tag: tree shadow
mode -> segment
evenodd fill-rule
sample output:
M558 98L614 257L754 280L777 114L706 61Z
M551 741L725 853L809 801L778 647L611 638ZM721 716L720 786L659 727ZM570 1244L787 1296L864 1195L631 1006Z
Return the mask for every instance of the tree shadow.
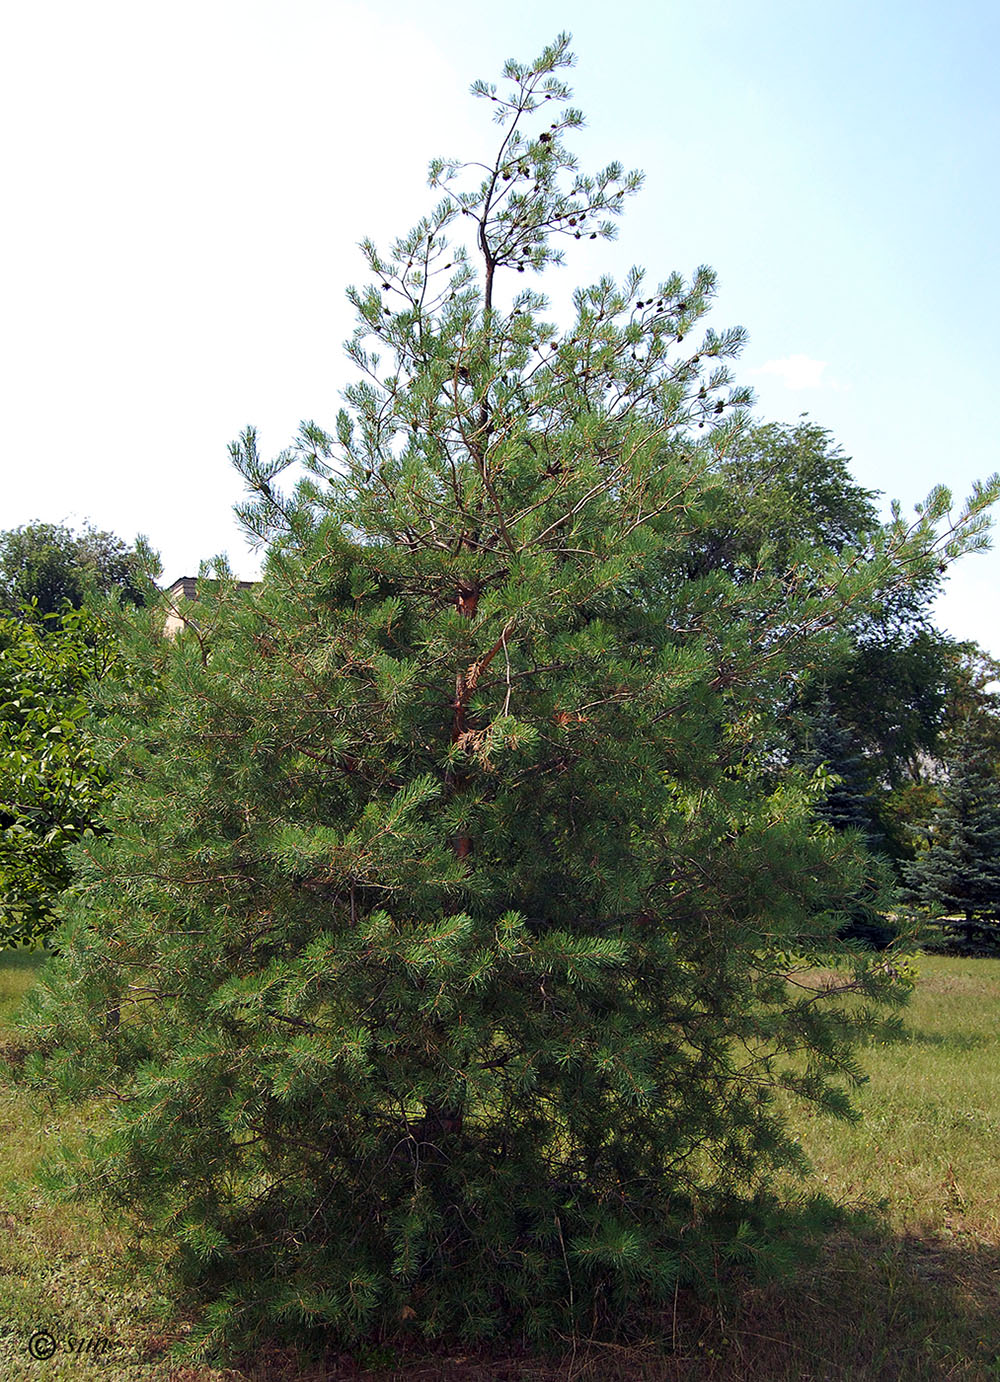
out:
M785 1280L745 1292L729 1326L719 1334L728 1365L703 1376L791 1382L795 1379L856 1379L860 1382L936 1382L940 1379L997 1379L1000 1375L1000 1244L984 1241L971 1232L956 1231L897 1234L879 1224L872 1211L861 1209L817 1247L814 1259Z
M19 948L15 949L0 950L0 972L31 973L38 970L51 956L53 952L43 949L30 950Z
M979 1032L959 1033L953 1031L942 1033L908 1028L893 1039L893 1044L948 1048L957 1052L965 1052L987 1048L997 1044L996 1034Z
M863 1205L838 1213L839 1227L811 1244L810 1259L767 1285L730 1282L713 1302L679 1286L672 1308L634 1342L607 1343L586 1339L553 1339L554 1353L543 1356L499 1343L492 1347L433 1346L404 1338L350 1354L337 1351L306 1360L292 1349L242 1360L236 1376L246 1382L309 1382L366 1378L373 1382L623 1382L943 1382L996 1382L1000 1374L1000 1244L985 1242L970 1233L895 1234L878 1221L874 1209ZM788 1215L789 1232L799 1231L794 1209Z

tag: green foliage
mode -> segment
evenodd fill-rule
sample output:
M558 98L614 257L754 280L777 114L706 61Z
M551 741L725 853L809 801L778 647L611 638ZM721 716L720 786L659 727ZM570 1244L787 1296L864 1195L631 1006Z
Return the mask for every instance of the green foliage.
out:
M943 918L942 933L947 948L963 954L995 951L1000 943L1000 782L995 758L984 752L985 747L976 719L969 718L951 739L940 803L925 834L926 846L908 867L905 876L910 900Z
M803 542L839 552L858 547L880 530L872 493L859 486L850 474L848 461L825 428L804 419L795 425L765 424L747 428L717 462L718 486L712 491L710 512L689 556L692 576L722 567L736 576L751 571L763 561L790 573Z
M938 566L929 566L918 580L899 580L881 592L879 600L844 609L840 644L828 649L816 676L799 679L788 691L788 713L796 726L797 758L815 761L811 742L817 720L833 716L851 742L855 773L867 797L865 828L878 848L892 857L909 857L910 849L894 792L919 780L928 755L934 751L945 720L958 646L929 626L928 610L943 574ZM795 586L803 544L841 553L869 551L881 531L873 501L875 494L860 487L850 474L848 462L825 429L803 418L793 426L770 424L748 428L714 467L720 483L713 489L704 527L694 536L687 557L687 573L693 577L721 569L740 582L756 579L763 565ZM822 711L819 702L824 696L830 704Z
M938 797L934 781L937 760L945 753L950 724L970 713L1000 726L984 702L984 688L997 670L983 654L942 635L930 623L930 610L946 566L929 564L917 579L900 580L884 588L878 600L844 610L841 644L828 650L821 666L790 688L788 707L798 759L816 766L815 738L818 725L833 735L826 758L840 781L823 812L838 829L847 821L838 817L837 794L854 802L846 808L874 851L892 861L896 875L913 855L914 827L927 826ZM724 486L691 558L691 571L723 568L744 581L764 563L794 579L803 541L841 553L867 551L880 532L872 494L852 479L847 461L824 429L804 419L792 427L770 424L750 429L718 467ZM886 936L884 925L871 916L864 929ZM929 501L940 506L940 494Z
M71 611L58 621L0 617L0 947L34 943L46 936L54 924L53 909L59 894L69 881L68 847L91 830L106 794L107 774L94 755L88 720L87 686L108 673L114 657L96 622L80 611Z
M818 816L839 831L852 830L870 841L872 836L873 815L868 776L863 760L857 751L852 735L842 727L828 692L824 687L813 721L810 747L813 768L825 767L833 776L816 808Z
M835 938L869 865L855 838L816 821L817 780L773 767L788 691L845 644L844 624L979 540L995 482L952 522L943 490L911 526L899 517L852 548L798 538L780 561L688 569L726 487L721 461L738 445L749 395L728 374L744 334L703 327L716 280L706 267L648 286L640 271L578 290L564 331L546 321L547 300L519 278L560 260L559 244L607 235L638 177L613 164L592 178L579 172L564 139L581 121L558 74L571 60L562 38L530 68L508 63L504 93L478 83L501 125L498 153L486 164L433 163L439 205L386 252L364 245L373 283L351 293L360 321L348 351L359 372L332 436L307 423L295 448L265 462L250 431L232 449L250 491L242 519L269 548L263 585L242 597L227 579L206 591L188 632L153 653L148 629L125 660L157 659L157 678L105 691L104 747L127 740L103 834L75 857L79 870L53 965L32 996L33 1079L75 1098L100 1088L118 1096L67 1180L126 1209L174 1243L178 1278L202 1308L202 1346L315 1327L349 1341L412 1329L434 1338L646 1330L683 1281L705 1276L719 1246L760 1259L752 1206L775 1167L802 1164L775 1100L780 1090L850 1118L846 1087L863 1079L853 1044L875 1024L873 1005L902 1000L907 983ZM276 482L297 461L310 472L289 495ZM837 977L820 991L804 978L820 963Z
M863 650L858 667L836 677L840 709L860 741L876 782L875 799L883 850L894 860L898 874L912 861L942 801L941 788L954 741L965 732L973 732L982 757L992 763L1000 762L1000 717L997 692L998 663L973 642L960 643L924 629L908 645L892 642L883 648L873 645Z
M882 844L869 766L857 749L854 737L841 723L825 686L817 702L810 728L807 765L822 773L822 794L818 797L815 808L816 816L838 833L851 833L859 845L871 854L869 873L850 909L850 920L840 933L842 939L852 940L879 950L887 948L898 932L886 921L877 908L888 884L883 860L877 858Z
M957 737L971 735L984 756L995 764L1000 762L1000 662L971 641L951 645L948 669L948 690L942 748L946 757L948 744Z
M871 780L889 790L920 777L926 758L934 752L945 721L951 683L955 643L931 628L919 623L908 629L866 628L850 661L832 671L827 690L841 722L851 733L868 766ZM880 827L883 835L891 834L884 819Z
M89 589L104 593L117 589L123 599L137 605L144 601L144 589L141 572L145 547L141 540L133 550L113 534L87 526L78 536L62 525L36 522L0 534L0 604L11 613L25 614L25 607L33 608L38 618L58 614L68 605L80 609Z

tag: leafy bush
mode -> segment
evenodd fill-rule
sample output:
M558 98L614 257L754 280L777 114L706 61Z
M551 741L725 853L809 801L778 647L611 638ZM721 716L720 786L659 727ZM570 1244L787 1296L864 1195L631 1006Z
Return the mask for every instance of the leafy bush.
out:
M108 774L94 756L86 693L88 684L108 674L114 655L94 620L81 611L68 610L63 616L40 620L0 617L0 946L38 943L53 929L55 901L70 879L68 848L91 830L107 793Z

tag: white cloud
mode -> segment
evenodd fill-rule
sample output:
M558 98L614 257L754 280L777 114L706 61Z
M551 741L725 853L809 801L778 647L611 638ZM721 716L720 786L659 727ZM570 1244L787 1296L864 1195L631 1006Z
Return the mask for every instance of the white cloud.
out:
M800 353L781 359L773 360L747 372L758 375L769 374L778 377L787 389L794 390L829 387L836 387L832 380L824 379L824 372L827 368L826 362L815 360Z

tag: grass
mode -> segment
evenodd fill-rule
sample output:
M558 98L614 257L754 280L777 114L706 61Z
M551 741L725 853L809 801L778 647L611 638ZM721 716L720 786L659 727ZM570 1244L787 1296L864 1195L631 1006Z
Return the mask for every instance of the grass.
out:
M802 1370L770 1353L767 1371L747 1369L745 1376L882 1379L1000 1379L1000 960L923 956L903 1040L871 1046L863 1055L869 1082L855 1099L863 1118L855 1126L798 1113L797 1131L823 1191L854 1218L853 1230L837 1234L822 1247L815 1264L788 1283L749 1295L733 1328L751 1334L755 1326L796 1346L803 1355Z
M899 1233L938 1232L1000 1242L1000 967L1000 960L924 957L919 961L920 979L906 1021L904 1041L870 1047L863 1060L870 1081L856 1100L864 1118L856 1127L800 1118L800 1139L828 1191L845 1204L863 1199L884 1204L887 1220Z
M806 1382L1000 1380L1000 960L924 956L904 1040L872 1047L864 1054L870 1080L857 1099L864 1118L855 1126L798 1114L795 1126L822 1188L844 1212L844 1225L820 1244L813 1261L788 1279L746 1291L720 1314L681 1291L659 1339L627 1349L570 1343L558 1365L518 1356L431 1354L397 1357L390 1351L305 1362L291 1350L273 1350L227 1370L171 1364L167 1349L185 1330L165 1299L126 1274L125 1238L87 1207L46 1204L30 1184L32 1171L58 1132L83 1128L86 1110L56 1125L19 1090L0 1086L0 1377L115 1382L318 1382L322 1377L482 1382L534 1378L584 1382ZM0 954L0 1031L37 973L38 956ZM34 1360L26 1350L31 1333L47 1327L62 1346L49 1361ZM80 1340L110 1341L98 1357L67 1347Z

